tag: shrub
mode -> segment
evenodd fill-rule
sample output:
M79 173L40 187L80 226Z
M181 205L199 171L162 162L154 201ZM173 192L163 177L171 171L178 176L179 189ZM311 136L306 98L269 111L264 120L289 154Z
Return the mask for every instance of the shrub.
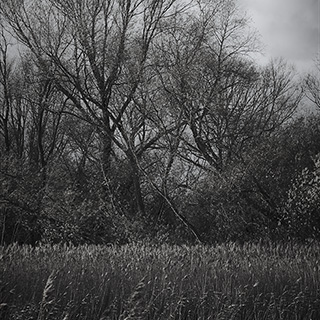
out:
M314 160L314 169L305 168L294 180L288 193L288 197L283 209L284 211L284 215L283 220L284 224L287 228L289 236L304 240L309 238L320 239L320 153Z

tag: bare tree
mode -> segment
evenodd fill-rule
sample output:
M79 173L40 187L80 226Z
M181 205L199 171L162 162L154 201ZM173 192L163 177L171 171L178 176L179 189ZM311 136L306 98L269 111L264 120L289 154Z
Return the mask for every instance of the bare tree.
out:
M140 112L140 120L130 132L126 123L139 105L133 101L138 89L142 83L147 69L152 42L161 35L160 23L181 10L174 0L149 1L133 0L88 0L80 2L75 0L60 1L56 0L25 2L18 4L14 1L8 1L1 8L1 13L9 23L15 36L35 54L41 67L55 85L68 99L67 107L69 111L94 126L99 134L102 167L105 180L109 182L112 159L115 149L121 150L130 161L138 211L145 211L140 188L137 157L158 139L151 136L136 148L135 136L145 130L145 111ZM183 8L187 5L182 2L179 6Z
M44 199L47 194L48 178L48 169L52 167L52 161L62 152L64 143L64 134L61 128L63 117L62 113L65 106L65 100L61 93L53 85L53 81L48 79L37 67L31 54L18 57L15 62L10 61L8 48L9 44L7 37L3 32L1 44L0 81L0 132L1 136L0 153L1 158L0 173L0 204L4 206L3 214L10 213L8 220L12 222L16 219L15 224L19 225L19 221L25 221L28 227L37 229L36 224L32 226L44 211Z
M254 142L260 136L271 132L288 120L297 107L302 94L293 82L293 73L280 61L273 62L265 68L259 68L250 60L248 53L257 50L255 34L250 32L245 18L240 15L235 6L234 1L227 1L222 4L218 2L211 4L199 2L199 16L188 18L183 28L174 20L171 28L172 32L158 44L161 52L159 59L159 72L165 89L175 102L173 107L183 110L184 118L188 125L185 137L185 143L195 158L202 158L210 167L220 171ZM192 142L189 135L193 137Z
M0 96L1 101L0 110L0 120L1 136L3 140L5 148L0 151L4 151L7 153L13 148L14 138L12 132L13 128L22 130L23 124L23 119L21 111L16 113L12 110L14 109L13 92L14 66L14 62L12 59L10 60L8 55L9 43L4 31L2 27L1 31L0 50L0 83L1 87ZM13 127L11 121L13 117L18 117L19 114L19 123L18 127ZM15 135L17 142L21 139L21 134L19 138L17 131ZM17 146L18 149L22 149L20 148Z
M317 58L315 62L315 72L308 75L305 81L306 97L318 108L320 108L320 57Z
M80 2L73 0L64 1L52 0L44 1L23 2L19 5L14 1L9 1L1 8L1 12L11 26L17 37L34 52L42 66L43 70L54 79L57 86L68 97L74 108L78 109L83 117L99 129L101 141L102 162L106 175L110 169L113 142L121 148L121 144L116 138L115 133L120 127L124 113L130 104L140 82L148 55L150 44L158 32L157 28L160 21L170 14L175 1L169 0L155 1L89 0Z

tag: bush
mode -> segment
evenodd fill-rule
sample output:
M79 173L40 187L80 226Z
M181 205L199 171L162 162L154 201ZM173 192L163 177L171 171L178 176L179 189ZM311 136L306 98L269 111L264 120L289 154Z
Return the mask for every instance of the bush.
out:
M286 227L290 237L298 238L304 240L309 238L320 239L320 153L314 160L314 170L305 168L294 180L288 193L288 197L283 209L284 213L283 222Z

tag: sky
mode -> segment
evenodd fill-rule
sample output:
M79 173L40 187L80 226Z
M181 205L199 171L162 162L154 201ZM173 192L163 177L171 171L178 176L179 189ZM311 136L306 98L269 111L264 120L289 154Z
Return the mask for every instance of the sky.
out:
M240 8L247 13L252 25L260 35L260 39L263 45L263 55L260 54L255 57L261 64L265 64L272 58L282 57L290 63L294 64L299 72L312 72L315 68L315 64L314 60L318 54L320 57L320 0L236 0Z
M262 64L270 60L270 58L282 57L290 63L294 64L299 72L312 72L315 67L314 59L320 54L320 0L237 0L239 5L242 10L246 11L248 16L251 20L252 26L257 30L260 35L260 40L262 41L264 54L257 57Z

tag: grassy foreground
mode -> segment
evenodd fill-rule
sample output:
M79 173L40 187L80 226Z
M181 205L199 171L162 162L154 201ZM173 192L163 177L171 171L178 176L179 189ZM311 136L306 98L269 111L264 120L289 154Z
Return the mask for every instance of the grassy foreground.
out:
M20 247L16 245L0 248L0 319L106 319L166 319L289 319L320 319L320 244L313 244L308 246L288 245L244 245L228 244L214 247L204 246L151 246L140 244L134 244L118 247L88 246L75 247L61 246Z

